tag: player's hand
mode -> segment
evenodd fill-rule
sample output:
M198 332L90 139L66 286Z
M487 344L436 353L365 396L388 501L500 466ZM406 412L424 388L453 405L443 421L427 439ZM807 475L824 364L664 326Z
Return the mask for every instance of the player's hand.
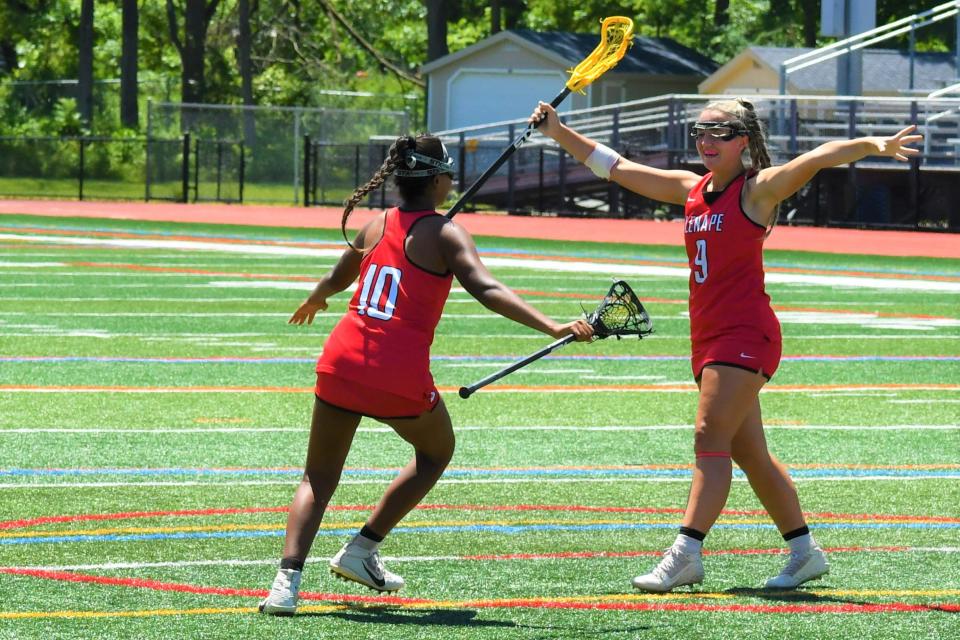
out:
M551 334L553 337L558 339L571 334L575 336L577 342L589 341L594 336L594 329L585 319L581 318L572 322L563 324L559 324Z
M288 324L304 325L304 323L308 324L312 324L316 313L327 309L327 304L325 300L315 301L308 299L300 305L288 321Z
M918 144L923 138L922 134L916 133L912 133L917 129L916 125L910 125L891 137L876 137L874 140L878 148L876 155L892 157L900 161L905 161L921 152L917 149L906 145Z
M559 119L555 110L550 104L540 101L537 107L528 119L528 124L535 125L540 132L552 138L559 129L560 124Z

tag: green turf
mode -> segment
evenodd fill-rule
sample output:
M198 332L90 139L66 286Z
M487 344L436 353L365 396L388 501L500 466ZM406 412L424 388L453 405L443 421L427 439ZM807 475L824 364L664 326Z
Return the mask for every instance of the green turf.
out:
M430 601L419 606L360 604L330 608L336 597L302 601L306 609L294 619L267 619L250 612L258 597L184 592L182 588L267 589L282 545L285 513L304 460L314 361L349 296L341 295L312 327L290 327L285 320L335 257L49 243L3 238L0 247L0 567L60 569L80 579L118 579L115 585L0 573L0 638L529 638L952 638L960 635L960 465L960 326L960 294L770 281L767 287L783 323L785 361L761 397L769 446L791 469L817 541L831 549L831 575L795 593L767 593L758 587L783 564L782 541L738 471L725 514L707 539L706 583L673 595L633 600L628 579L653 565L655 556L607 557L586 554L656 553L672 541L688 489L696 395L690 379L685 279L641 274L626 278L649 304L657 331L651 338L572 345L503 380L534 392L479 392L469 401L444 393L458 433L451 469L424 502L446 508L416 510L386 539L382 553L408 583L400 595ZM305 592L370 596L362 588L332 580L323 564L361 522L411 449L381 424L364 419L305 573ZM462 292L453 291L434 343L433 373L443 390L467 384L548 343L549 338L494 316ZM342 246L338 231L2 216L0 233L76 237L219 240ZM960 280L960 261L769 251L767 272L952 281ZM545 312L561 320L593 306L616 273L556 273L517 265L490 269ZM675 247L477 238L483 257L547 257L685 267L683 252ZM22 519L82 515L128 514L121 518L13 523ZM174 393L190 387L216 387L220 392ZM888 605L927 607L918 611L879 610ZM289 287L213 285L281 282ZM571 603L614 608L556 608ZM189 513L238 508L240 513Z

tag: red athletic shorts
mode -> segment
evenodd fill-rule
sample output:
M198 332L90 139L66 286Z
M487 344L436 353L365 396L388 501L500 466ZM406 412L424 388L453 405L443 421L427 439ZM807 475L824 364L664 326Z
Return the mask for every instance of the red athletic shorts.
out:
M694 377L698 382L705 366L711 364L731 366L761 374L769 380L778 368L782 351L782 342L771 340L761 334L752 337L715 339L699 344L694 344L691 361Z
M435 387L424 394L423 399L417 400L394 394L341 378L333 374L318 373L315 393L318 399L334 407L374 418L413 418L434 409L439 402L440 396Z

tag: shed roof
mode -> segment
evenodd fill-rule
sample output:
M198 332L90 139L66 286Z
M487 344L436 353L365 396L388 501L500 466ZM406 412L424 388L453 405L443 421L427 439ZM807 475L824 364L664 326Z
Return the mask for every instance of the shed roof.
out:
M909 88L910 60L909 52L890 49L868 49L863 49L863 66L862 77L864 90L894 94ZM956 59L954 53L916 52L914 62L914 89L932 91L952 82L957 77L955 65ZM832 91L836 89L837 66L841 57L836 57L792 73L788 77L788 84L798 92L813 92ZM752 52L757 58L778 72L781 62L814 50L809 48L749 47L748 51Z
M669 38L656 38L635 36L631 47L612 72L658 75L689 75L706 77L715 71L719 66L716 62L700 53ZM537 31L526 29L515 29L501 32L466 48L425 64L421 71L427 73L452 63L461 58L506 39L531 47L564 64L575 65L589 55L596 47L599 41L597 34L554 31Z

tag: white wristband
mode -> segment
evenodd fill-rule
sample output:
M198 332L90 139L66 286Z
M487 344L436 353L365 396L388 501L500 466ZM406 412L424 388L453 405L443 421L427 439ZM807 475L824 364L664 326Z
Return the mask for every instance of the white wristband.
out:
M584 163L594 174L603 179L608 180L612 169L621 158L620 154L605 145L598 143L592 152L586 159Z

